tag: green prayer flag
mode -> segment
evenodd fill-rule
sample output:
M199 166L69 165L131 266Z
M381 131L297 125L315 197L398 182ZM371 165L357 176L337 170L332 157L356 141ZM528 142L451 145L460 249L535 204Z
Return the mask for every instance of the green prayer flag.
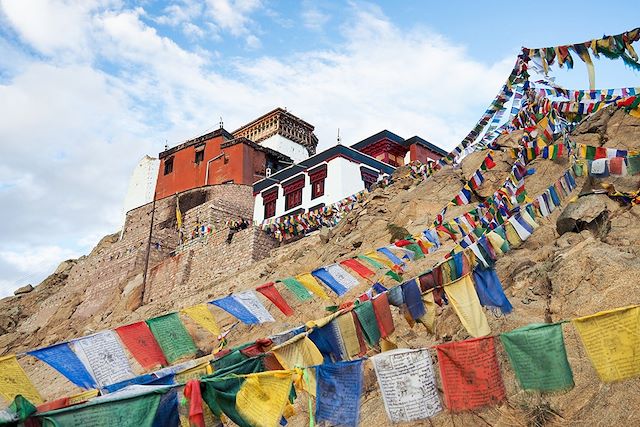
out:
M640 173L640 155L636 156L630 156L626 159L628 163L627 170L628 175L635 175L639 173Z
M161 348L168 362L172 363L184 356L192 356L196 354L197 349L191 337L179 317L178 313L171 313L166 315L150 319L146 321L154 336Z
M375 260L364 255L359 255L356 257L368 263L374 267L380 269L384 269L388 268L384 265Z
M371 348L379 343L381 336L378 326L372 302L370 300L361 303L354 308L355 313L364 333L365 339Z
M0 411L0 426L14 426L19 421L23 421L38 410L29 400L18 394L10 405L5 409Z
M389 270L384 274L392 278L398 282L402 282L402 279L400 275L395 272L391 270Z
M553 391L570 389L574 386L573 375L567 359L561 324L555 323L551 324L532 324L500 335L500 339L506 351L517 378L522 388L526 390Z
M288 289L301 301L310 300L312 297L311 293L299 282L293 277L289 277L281 280L281 281L286 287Z
M591 160L595 160L596 151L596 147L592 146L586 146L586 159Z
M42 427L79 427L83 426L102 427L152 427L161 401L162 395L168 391L170 387L149 391L138 391L129 393L122 397L116 397L112 398L106 397L87 403L38 414Z
M411 250L414 254L414 259L417 260L423 258L424 258L424 254L422 250L418 244L414 243L405 246L406 249Z

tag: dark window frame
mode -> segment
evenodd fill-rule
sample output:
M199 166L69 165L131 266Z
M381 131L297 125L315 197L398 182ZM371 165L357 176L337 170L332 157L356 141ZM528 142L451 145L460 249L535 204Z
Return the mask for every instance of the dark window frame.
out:
M305 185L305 175L300 175L282 184L284 196L285 196L285 212L296 207L302 205L302 191Z
M311 200L315 199L324 195L325 191L325 181L327 174L327 165L325 164L318 167L308 171L309 176L311 184Z
M199 164L202 162L204 162L204 150L199 150L195 152L195 157L194 162L195 164Z
M164 175L168 175L172 173L174 168L174 158L172 157L168 157L170 158L166 158L164 162Z

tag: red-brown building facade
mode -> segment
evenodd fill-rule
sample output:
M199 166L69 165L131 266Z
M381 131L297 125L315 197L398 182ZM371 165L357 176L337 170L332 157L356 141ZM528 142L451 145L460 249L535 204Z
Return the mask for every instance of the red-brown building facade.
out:
M436 161L448 153L440 148L417 136L405 139L387 130L383 130L351 146L353 148L379 160L396 167L406 164L412 161L420 161L424 163L431 161Z
M292 157L282 152L290 151L306 158L310 153L314 153L317 143L317 138L313 133L313 127L285 110L278 108L245 125L232 134L222 128L190 140L159 153L160 164L155 194L155 200L201 186L229 183L249 185L293 163ZM284 149L278 150L268 147L276 141L275 146Z

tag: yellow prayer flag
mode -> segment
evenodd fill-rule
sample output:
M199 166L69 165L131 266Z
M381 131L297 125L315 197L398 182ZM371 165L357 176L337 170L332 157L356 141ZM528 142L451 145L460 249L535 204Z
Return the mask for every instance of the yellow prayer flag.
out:
M198 365L175 374L175 379L177 383L185 383L192 379L200 379L200 377L210 374L214 371L213 370L209 361L207 361Z
M443 287L450 302L463 325L471 336L476 337L486 336L491 332L484 312L481 306L470 275L467 275Z
M213 315L209 309L207 303L203 303L195 306L185 308L180 311L192 319L199 325L211 333L216 336L220 335L220 330L215 319Z
M296 280L297 280L309 291L315 294L323 299L330 299L323 288L310 273L305 273L300 275L296 276Z
M293 379L293 371L269 371L261 373L251 374L246 376L236 396L236 407L239 413L248 424L258 427L274 427L278 426L282 415L287 403Z
M640 375L640 306L631 306L602 312L572 320L579 334L588 355L601 380L607 382L622 380Z
M503 251L501 249L502 246L505 242L503 238L497 233L494 231L490 231L486 236L497 255L503 255Z
M392 269L395 267L395 264L388 258L379 254L377 251L372 251L365 253L365 256L374 260Z
M182 216L179 205L179 201L177 198L176 203L176 216L177 226L179 230L181 228L183 223L182 218Z
M582 144L579 144L578 151L578 157L583 159L586 158L586 145Z
M519 246L522 242L514 227L510 222L506 221L504 224L504 228L506 237L508 242L511 247L515 247Z
M426 313L421 319L423 323L429 332L433 334L435 330L434 328L436 313L436 305L434 299L433 292L428 292L422 296L422 299L425 304Z
M9 355L0 357L0 396L10 404L17 395L21 395L35 405L43 402L42 398L18 362L15 355Z
M305 335L301 335L273 348L272 351L281 366L286 369L303 368L319 365L323 363L323 356L313 342ZM316 394L316 382L314 369L308 371L308 385L306 380L302 382L302 389L306 391L314 397Z
M360 343L359 343L357 331L352 312L348 312L336 318L336 320L340 334L340 335L344 343L347 355L351 358L360 353Z
M99 390L95 389L91 389L91 390L84 391L80 393L70 396L68 402L69 405L72 405L85 402L92 398L97 397L99 393Z

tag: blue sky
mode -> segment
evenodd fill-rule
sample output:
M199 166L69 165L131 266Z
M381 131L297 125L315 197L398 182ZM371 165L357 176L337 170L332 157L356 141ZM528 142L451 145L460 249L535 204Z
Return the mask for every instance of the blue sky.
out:
M338 127L346 145L386 128L406 137L417 134L445 148L452 148L472 127L504 81L522 45L534 47L578 42L635 28L640 6L637 2L614 3L565 1L527 3L460 1L397 1L363 2L352 1L182 0L174 2L101 0L0 0L0 145L0 206L0 297L21 285L40 282L61 260L87 253L100 237L118 230L127 182L134 165L145 154L156 155L167 141L171 146L216 127L221 115L229 131L279 105L315 125L321 149L333 145ZM597 87L640 86L639 76L625 68L621 61L595 60ZM586 88L588 74L577 57L574 71L554 70L557 81L570 88Z

